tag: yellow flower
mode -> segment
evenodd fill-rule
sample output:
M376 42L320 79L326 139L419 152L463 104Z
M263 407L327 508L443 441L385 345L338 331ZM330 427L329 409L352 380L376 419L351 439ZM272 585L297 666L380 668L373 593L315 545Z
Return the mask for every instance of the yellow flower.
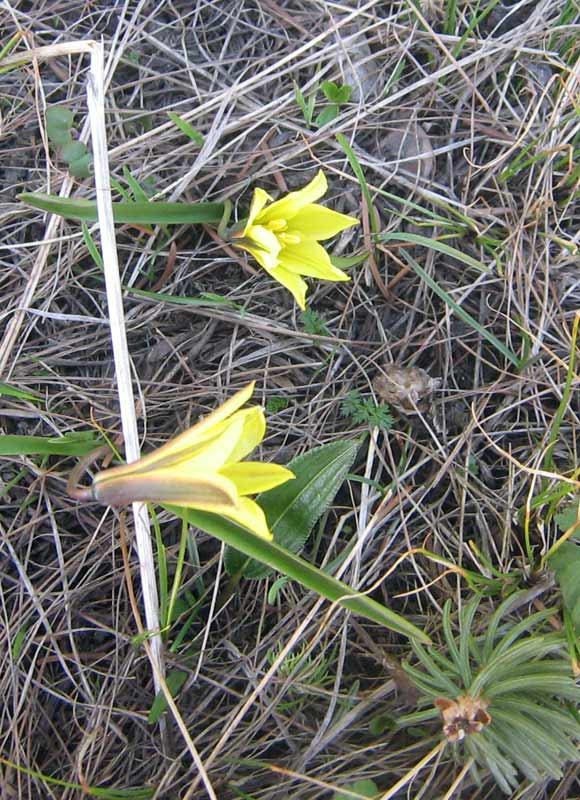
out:
M238 410L252 395L255 386L251 383L198 423L150 454L133 463L104 471L96 475L92 488L92 498L104 504L117 506L136 501L164 503L221 514L266 539L272 539L263 511L248 495L268 490L295 477L291 471L279 465L248 461L241 462L262 440L265 432L265 421L262 408L256 406L242 410Z
M332 237L341 231L359 222L355 218L333 211L314 202L327 192L327 181L323 172L319 171L315 178L304 188L275 201L264 190L257 188L254 192L248 218L242 231L233 243L251 254L266 271L290 291L301 309L305 308L307 285L301 276L333 281L347 281L351 279L346 273L332 265L329 255L318 242Z

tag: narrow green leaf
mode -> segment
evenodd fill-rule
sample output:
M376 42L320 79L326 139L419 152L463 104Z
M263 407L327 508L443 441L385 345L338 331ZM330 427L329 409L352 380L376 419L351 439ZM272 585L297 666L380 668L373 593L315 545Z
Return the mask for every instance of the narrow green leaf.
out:
M97 438L92 431L80 434L70 434L57 438L52 438L37 436L15 435L6 435L0 436L0 456L27 455L47 455L80 456L85 455L104 443L104 440Z
M298 105L308 126L312 125L312 120L315 102L315 93L312 94L308 100L307 100L296 81L293 81L294 93L297 105Z
M14 661L18 660L22 651L25 640L30 626L27 624L23 624L18 630L13 638L11 648Z
M131 191L135 202L149 203L149 199L145 191L139 183L133 176L127 166L123 164L123 176Z
M201 147L204 144L205 140L202 134L198 131L188 122L184 120L177 114L173 112L167 112L169 117L180 130L195 144Z
M0 382L0 396L2 395L35 402L39 402L43 399L39 396L31 393L27 391L21 390L4 382Z
M368 257L368 252L365 250L362 254L356 255L350 257L330 256L331 263L336 267L343 269L347 269L351 267L356 266L364 262Z
M257 500L264 512L276 543L292 553L298 553L302 550L315 523L329 507L352 465L360 444L358 440L336 442L318 447L294 459L286 466L296 474L295 479L260 495ZM255 579L267 577L272 570L260 563L247 560L241 553L237 553L228 548L225 557L225 565L229 574L242 573L243 577Z
M97 266L103 271L104 267L102 257L86 223L82 223L82 232L84 240L90 255Z
M402 250L401 254L416 273L449 307L459 317L490 343L519 369L522 364L521 359L514 353L502 342L486 327L481 324L460 306L406 251Z
M339 133L335 136L343 150L356 177L359 182L367 207L369 214L370 226L373 233L378 235L379 229L377 216L374 212L372 197L362 168L354 151L344 135Z
M174 669L169 672L166 677L166 683L170 693L174 699L188 677L188 673L182 670ZM148 724L156 724L159 720L161 716L167 708L167 701L164 693L159 691L154 700L148 716Z
M339 792L335 792L332 800L359 800L359 798L378 798L380 794L378 787L374 781L370 779L364 779L345 786Z
M449 256L456 259L480 272L490 273L490 269L477 260L457 249L439 240L416 234L401 232L394 232L392 233L379 234L378 239L383 242L390 241L400 241L423 246Z
M175 515L186 520L190 524L214 536L228 545L290 577L309 589L349 610L405 636L426 644L430 643L429 637L422 631L404 618L365 595L358 593L342 582L327 575L316 567L274 543L265 540L238 525L215 514L171 506L167 506Z
M223 216L224 205L220 203L175 203L163 202L131 203L112 203L115 223L165 224L186 224L209 223L218 224ZM65 218L84 221L97 221L97 202L80 198L66 199L58 196L38 193L22 193L16 197L26 204L44 211L62 216Z
M340 111L339 106L335 104L331 104L322 110L315 118L314 122L318 127L322 127L333 120L339 115Z
M172 295L131 288L127 291L133 295L143 297L160 302L165 302L180 305L184 305L209 307L224 306L240 312L244 310L242 306L234 302L223 296L207 292L201 292L199 297L195 297Z

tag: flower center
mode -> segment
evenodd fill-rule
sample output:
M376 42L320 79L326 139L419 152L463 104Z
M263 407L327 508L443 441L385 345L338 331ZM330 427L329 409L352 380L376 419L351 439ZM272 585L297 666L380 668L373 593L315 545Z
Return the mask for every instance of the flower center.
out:
M301 242L301 238L299 235L287 233L280 233L277 237L280 242L285 245L299 244Z
M267 223L265 227L271 231L277 233L286 229L287 227L287 221L281 218L279 219L274 219Z

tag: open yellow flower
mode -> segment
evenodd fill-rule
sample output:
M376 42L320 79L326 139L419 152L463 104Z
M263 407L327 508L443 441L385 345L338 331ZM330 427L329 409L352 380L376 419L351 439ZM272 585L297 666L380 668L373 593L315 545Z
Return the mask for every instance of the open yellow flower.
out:
M262 440L265 432L265 420L262 408L256 406L242 410L238 410L252 395L255 385L251 383L198 423L152 453L131 464L113 468L97 474L92 485L92 498L104 504L118 506L137 501L164 503L221 514L266 539L272 539L262 508L247 496L271 489L295 477L291 471L279 465L248 461L241 462Z
M319 171L315 178L303 189L295 191L276 201L264 190L257 188L254 192L248 218L242 232L234 237L233 244L249 252L268 273L290 291L301 309L305 308L307 285L301 276L311 277L332 281L347 281L351 279L346 273L332 265L329 255L318 242L331 238L341 231L359 222L355 218L331 210L316 203L327 191L327 181L323 172Z

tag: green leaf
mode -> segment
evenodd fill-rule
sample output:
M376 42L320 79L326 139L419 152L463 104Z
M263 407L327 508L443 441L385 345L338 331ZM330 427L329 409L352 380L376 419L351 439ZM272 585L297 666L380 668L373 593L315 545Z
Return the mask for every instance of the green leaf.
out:
M340 110L339 106L335 104L331 104L322 110L316 117L314 122L316 126L321 127L325 125L336 118L339 114Z
M340 412L341 416L349 418L355 425L366 424L372 427L377 427L388 430L393 426L393 419L388 405L384 404L377 405L371 397L364 398L358 390L353 390L345 395L340 406Z
M93 431L66 434L62 437L52 438L37 436L15 435L6 435L0 436L0 456L27 455L36 455L83 456L105 443L102 439L96 437Z
M580 498L576 498L573 502L554 515L554 521L562 533L564 533L578 523L578 517ZM573 538L580 537L580 527L574 535Z
M166 677L166 683L170 693L173 698L176 696L188 677L188 673L182 670L174 669L169 672ZM159 720L161 716L167 708L167 701L163 691L159 691L154 700L148 716L148 724L156 724Z
M54 128L69 129L73 126L74 118L73 112L67 108L59 106L50 106L46 112L46 119L47 125Z
M209 223L218 224L223 216L224 207L222 203L179 203L161 202L133 203L113 202L114 221L118 223L157 224L186 224ZM68 219L84 221L97 221L97 202L80 198L66 199L58 196L39 193L22 193L16 197L26 204L44 211L62 216Z
M11 648L14 661L18 660L22 651L23 647L30 625L25 623L18 630L13 638Z
M160 302L165 302L178 305L185 305L209 307L222 306L228 307L243 313L243 307L223 296L207 292L200 292L199 297L194 297L175 295L177 296L131 288L127 290L130 294L146 298Z
M437 295L445 302L454 313L471 327L483 338L489 342L510 361L519 369L523 366L522 360L492 333L489 328L480 323L466 311L419 265L417 261L413 258L403 249L401 254L407 262L416 273L432 290ZM391 234L384 234L381 238L383 240Z
M274 581L272 585L269 589L267 597L268 604L273 605L277 602L278 596L280 591L283 587L289 580L288 576L285 575L278 578Z
M374 781L370 779L365 779L347 785L340 791L334 793L333 800L357 800L361 797L368 798L378 798L380 793L378 787Z
M562 543L549 559L548 564L553 571L557 582L561 590L564 605L571 617L576 633L580 636L580 546L570 540Z
M373 737L380 737L387 731L394 731L397 727L397 721L391 714L383 713L371 719L369 726L369 731Z
M459 261L481 273L490 273L490 269L477 260L457 249L439 240L416 234L401 232L394 232L379 235L380 241L391 241L395 240L423 246L454 258Z
M96 265L103 271L104 267L102 257L86 223L82 223L82 228L83 238L87 247L88 251Z
M297 105L298 105L308 126L312 125L312 120L315 102L315 93L311 94L308 100L306 98L297 83L293 80L294 93Z
M347 269L353 266L356 266L364 262L368 257L367 251L365 251L361 254L349 257L330 256L331 263L336 267L343 269Z
M204 144L205 140L202 134L197 131L191 124L184 120L177 114L173 112L167 112L169 117L180 130L195 144L201 147Z
M374 211L373 202L369 187L361 165L354 151L343 134L339 133L335 137L342 148L358 181L368 209L369 214L371 231L376 235L379 230L378 216Z
M83 142L77 141L72 141L61 148L61 157L68 162L72 162L84 157L87 153L87 147Z
M274 542L266 541L255 534L228 520L215 514L167 505L170 511L190 524L214 536L229 546L289 577L334 603L405 636L426 644L430 644L430 639L424 632L401 616L369 597L360 594L342 582L326 574L300 557L289 552Z
M123 176L131 191L135 202L149 203L149 199L145 191L139 183L133 176L127 166L123 164Z
M69 129L47 125L47 134L51 143L58 146L67 146L73 142L73 138Z
M287 467L297 475L295 479L261 494L257 499L265 514L276 543L292 553L298 553L302 550L315 523L331 504L353 463L360 444L358 440L336 442L315 448L291 461ZM228 547L225 557L225 567L230 575L241 573L243 577L251 579L267 577L273 571L261 563L249 561L240 553L235 553Z
M321 88L325 96L329 102L336 104L339 106L348 102L349 101L353 90L350 85L339 85L330 81L325 81L321 84Z
M5 383L0 382L0 396L3 395L34 402L40 402L42 398L27 391L24 391Z
M73 177L82 178L89 177L93 172L93 158L91 154L87 153L87 154L69 163L68 171Z

